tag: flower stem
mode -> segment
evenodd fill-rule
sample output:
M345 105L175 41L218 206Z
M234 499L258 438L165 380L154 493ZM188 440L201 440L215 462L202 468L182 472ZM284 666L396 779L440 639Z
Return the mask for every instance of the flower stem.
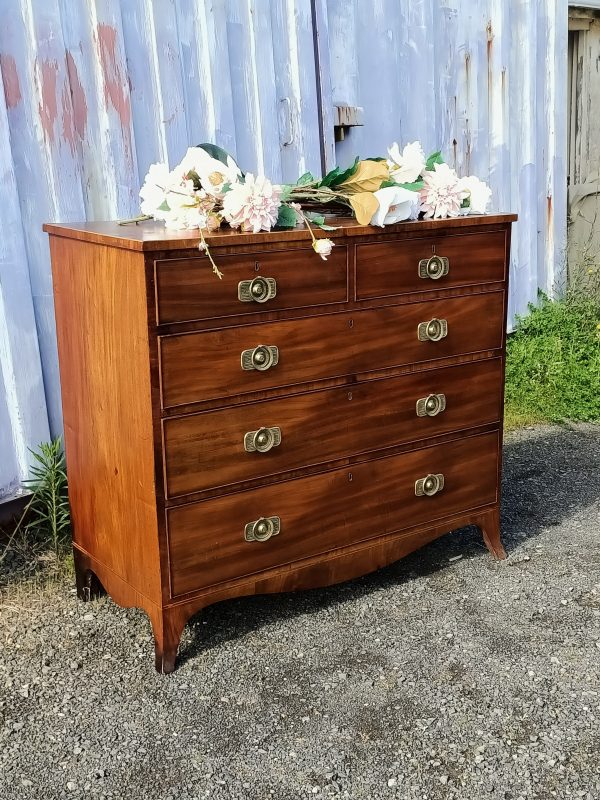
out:
M204 252L208 258L212 266L212 271L219 279L223 279L223 274L218 268L213 258L208 245L204 237L202 228L199 228L199 230L201 241L199 245L199 250Z
M153 218L151 215L140 215L140 216L128 219L119 220L117 224L120 225L136 224Z

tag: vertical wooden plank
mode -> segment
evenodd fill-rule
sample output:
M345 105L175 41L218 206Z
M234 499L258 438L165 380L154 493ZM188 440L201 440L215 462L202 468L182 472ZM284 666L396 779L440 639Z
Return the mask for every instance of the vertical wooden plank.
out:
M181 160L189 145L184 93L181 69L176 7L174 0L154 3L149 0L132 0L122 5L123 37L127 62L140 184L150 165L158 160L165 161L173 166Z
M271 5L271 16L273 51L273 60L276 67L274 76L279 127L279 144L281 156L281 173L284 181L294 181L302 174L308 170L318 175L321 171L320 143L317 100L317 80L314 57L313 22L309 3L293 0L275 0Z
M10 63L19 86L20 102L8 104L7 110L12 153L26 246L51 430L54 434L62 430L62 420L52 291L47 238L40 227L47 220L84 219L85 212L81 188L80 166L72 128L73 113L58 3L54 0L33 0L21 6L21 13L14 13L14 5L8 0L1 0L0 7L3 23L0 27L0 51L3 65Z
M326 173L335 167L336 161L334 130L333 95L332 91L327 6L327 0L312 0L313 16L312 20L316 67L317 101L321 129L320 133L321 137L320 147L321 151L322 172Z
M226 8L223 2L209 4L199 3L195 0L177 0L177 12L180 55L189 144L193 146L205 141L214 142L236 157L236 141L230 70L227 42L227 21Z
M227 37L234 109L238 160L242 169L265 174L274 181L281 181L281 164L279 156L279 133L277 99L275 90L271 22L268 4L261 4L253 0L241 4L233 0L227 0Z
M0 182L2 186L2 235L0 239L0 454L0 499L12 493L27 476L31 456L28 450L49 439L49 428L32 296L16 181L11 155L7 110L7 106L23 102L16 73L7 71L8 79L14 82L8 86L0 75L0 96L4 96L7 105L0 104Z

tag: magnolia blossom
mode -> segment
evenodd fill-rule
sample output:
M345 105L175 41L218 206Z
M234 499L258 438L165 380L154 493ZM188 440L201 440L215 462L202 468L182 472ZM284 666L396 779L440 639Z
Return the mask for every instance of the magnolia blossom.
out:
M269 231L276 224L280 202L281 187L273 184L264 176L256 176L247 172L244 183L235 182L223 197L223 215L232 228L240 228L245 231L251 231L256 234L261 230Z
M421 209L424 213L424 218L442 218L459 216L462 202L465 195L455 171L446 164L435 164L433 171L427 171L423 174L424 186L420 191L421 199Z
M388 164L390 171L390 178L398 183L412 183L422 174L426 166L426 161L424 152L420 142L416 141L406 145L401 153L398 145L395 141L388 150Z
M192 172L197 175L204 190L215 197L219 198L223 197L223 188L226 183L235 183L241 175L241 171L231 156L227 156L227 165L212 156L201 147L192 147L187 150L185 157L175 170L184 178Z
M151 216L157 219L165 219L164 212L158 209L164 204L167 191L171 182L171 176L168 166L163 163L156 163L151 165L139 194L141 199L141 210L143 214Z
M327 260L328 256L331 255L332 249L335 246L333 241L327 238L320 239L314 239L312 245L315 251L323 260Z
M462 191L465 197L469 202L469 207L463 210L468 214L485 214L490 201L492 192L490 188L486 183L475 176L470 176L460 179L459 184Z
M383 226L408 219L416 219L419 213L419 194L400 187L391 186L377 190L374 194L378 201L379 207L373 216L370 225Z

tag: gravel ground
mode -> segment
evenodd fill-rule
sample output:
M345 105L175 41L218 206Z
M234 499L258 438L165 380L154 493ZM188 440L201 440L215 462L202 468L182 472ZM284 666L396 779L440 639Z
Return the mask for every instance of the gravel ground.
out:
M142 612L121 610L105 598L93 604L80 604L68 582L33 597L14 587L0 612L0 798L94 798L180 800L191 798L284 800L308 797L505 800L600 797L600 428L581 425L567 428L543 427L510 434L505 445L504 538L510 558L501 564L491 560L474 530L456 531L388 569L337 587L291 595L241 599L207 609L185 629L182 664L172 677L154 674L149 624Z

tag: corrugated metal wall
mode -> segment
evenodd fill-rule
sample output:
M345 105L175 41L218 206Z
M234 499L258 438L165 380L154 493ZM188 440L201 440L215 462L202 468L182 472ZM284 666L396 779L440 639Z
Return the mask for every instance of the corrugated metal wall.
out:
M307 169L319 173L321 163L346 162L355 154L379 154L393 140L421 139L429 150L441 146L451 162L492 182L495 208L520 212L513 248L511 312L524 311L540 286L549 290L562 269L566 213L565 143L567 3L562 0L205 0L0 0L0 66L6 104L0 104L0 169L2 177L2 230L0 241L0 497L26 475L27 449L62 427L47 240L40 227L45 220L70 221L128 216L137 213L139 185L150 163L159 160L179 161L187 146L208 139L235 153L243 168L263 170L275 180L292 180ZM353 128L333 152L332 110L335 101L364 107L364 128ZM320 56L320 69L315 67L315 42Z

